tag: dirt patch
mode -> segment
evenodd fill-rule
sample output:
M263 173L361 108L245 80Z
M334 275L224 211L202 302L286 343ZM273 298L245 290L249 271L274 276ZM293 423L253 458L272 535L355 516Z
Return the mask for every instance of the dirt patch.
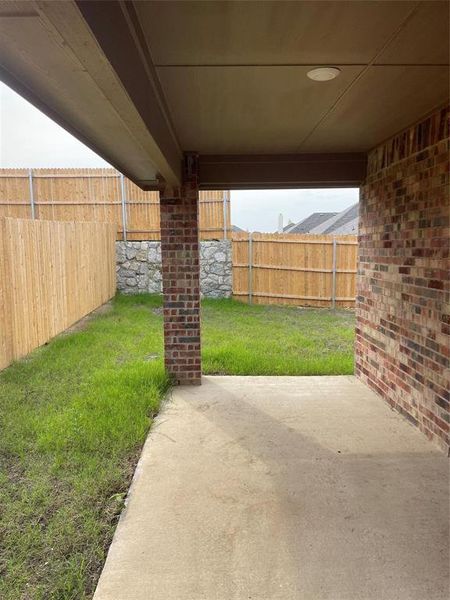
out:
M84 330L90 321L95 317L105 314L109 313L112 309L112 303L113 302L109 301L88 314L65 330L61 335L64 335Z

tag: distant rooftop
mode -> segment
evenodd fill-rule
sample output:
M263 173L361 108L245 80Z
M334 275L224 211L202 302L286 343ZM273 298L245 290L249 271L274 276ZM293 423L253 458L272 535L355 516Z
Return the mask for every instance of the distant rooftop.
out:
M324 222L337 215L339 213L331 212L317 212L313 213L301 221L297 223L290 223L283 229L284 233L298 233L296 234L309 233L313 229L317 227Z
M358 234L359 210L359 203L356 203L339 213L335 212L317 212L313 213L298 223L290 223L283 228L283 233L308 234Z
M320 234L358 234L359 203L355 203L355 204L318 225L314 229L309 231L309 233Z

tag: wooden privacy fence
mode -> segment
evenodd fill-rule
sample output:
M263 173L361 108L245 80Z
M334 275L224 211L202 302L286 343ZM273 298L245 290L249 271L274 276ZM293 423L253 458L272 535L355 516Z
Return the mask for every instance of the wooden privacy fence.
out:
M69 221L96 221L117 223L117 239L134 240L153 240L160 239L159 202L159 192L144 192L114 169L0 169L0 217L9 217ZM230 195L229 191L204 191L200 193L199 210L200 234L201 239L223 239L231 236Z
M355 289L357 265L357 237L353 235L329 236L331 235L262 234L234 233L233 238L233 296L237 299L250 303L267 304L271 303L323 307L353 307L355 300Z
M115 251L116 225L108 223L82 223L2 218L0 222L0 368L4 368L13 360L21 357L62 331L112 297L115 293Z

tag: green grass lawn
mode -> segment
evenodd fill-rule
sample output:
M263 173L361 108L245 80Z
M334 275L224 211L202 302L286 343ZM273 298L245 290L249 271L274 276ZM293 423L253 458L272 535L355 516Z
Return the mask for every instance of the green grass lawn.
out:
M257 305L249 306L235 301L225 300L204 302L203 311L203 370L205 374L258 375L332 375L353 373L354 314L349 311L334 312L325 310L302 309L294 307L268 306Z
M95 317L81 330L62 335L0 373L0 599L5 600L62 600L90 598L106 554L140 450L151 422L169 386L162 364L162 322L160 297L144 295L135 297L117 296L111 311ZM277 307L248 306L227 300L203 302L203 353L205 373L268 375L347 374L353 372L353 337L354 321L352 312L336 312Z

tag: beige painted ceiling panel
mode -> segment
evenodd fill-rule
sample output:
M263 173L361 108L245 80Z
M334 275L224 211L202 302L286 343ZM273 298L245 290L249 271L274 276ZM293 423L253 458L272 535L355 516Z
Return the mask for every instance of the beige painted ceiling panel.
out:
M351 150L356 151L368 151L388 137L405 128L422 117L433 108L448 100L449 92L449 67L409 67L371 67L341 100L333 111L323 121L311 136L297 150L303 152L320 152L324 151L335 152Z
M306 78L306 73L310 67L290 67L170 67L159 68L158 73L179 139L184 149L206 153L288 153L296 149L302 139L325 113L345 88L361 71L361 67L345 67L338 78L324 85Z
M414 8L417 3L406 1L299 1L289 2L225 2L221 1L205 2L179 1L161 2L135 2L135 6L156 65L181 64L195 65L244 64L327 64L342 63L355 64L366 63L371 60Z
M449 63L449 13L450 3L446 1L426 1L421 4L399 33L377 59L376 64L440 64L444 65Z

